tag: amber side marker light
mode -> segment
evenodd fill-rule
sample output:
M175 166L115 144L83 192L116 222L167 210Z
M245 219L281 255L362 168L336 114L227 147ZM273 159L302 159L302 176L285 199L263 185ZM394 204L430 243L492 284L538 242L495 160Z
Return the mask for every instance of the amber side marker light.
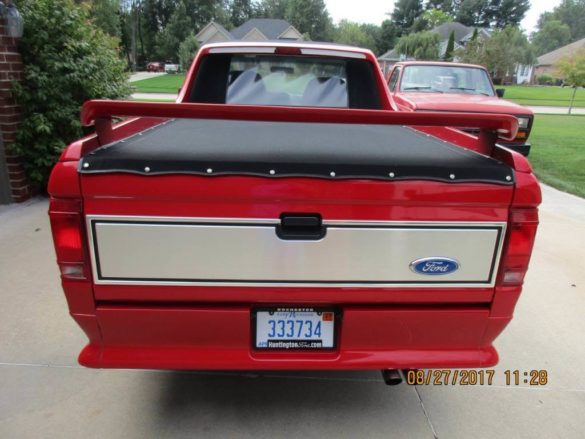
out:
M516 136L516 139L526 139L527 137L527 133L522 131L519 131Z

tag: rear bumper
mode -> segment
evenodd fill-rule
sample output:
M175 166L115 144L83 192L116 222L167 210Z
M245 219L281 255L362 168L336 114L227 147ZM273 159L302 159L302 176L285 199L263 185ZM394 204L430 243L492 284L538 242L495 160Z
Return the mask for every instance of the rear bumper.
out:
M497 364L498 356L491 343L511 319L490 317L488 307L397 307L349 306L340 308L341 315L337 335L337 348L332 351L282 351L260 352L253 348L251 307L238 305L184 307L158 306L98 306L95 316L72 315L90 338L90 343L82 350L78 361L84 366L98 368L200 369L262 370L307 369L460 368L487 367Z

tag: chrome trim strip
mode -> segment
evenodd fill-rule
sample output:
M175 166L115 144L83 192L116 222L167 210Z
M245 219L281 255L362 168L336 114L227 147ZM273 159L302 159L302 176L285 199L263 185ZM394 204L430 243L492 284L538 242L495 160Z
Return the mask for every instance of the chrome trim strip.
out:
M394 288L398 287L421 288L488 288L494 286L502 251L506 228L506 222L435 222L373 221L338 220L323 220L324 225L343 227L375 227L399 228L402 226L411 229L416 227L470 229L483 228L487 227L499 230L495 259L492 263L491 277L488 282L467 282L463 283L429 282L380 282L372 281L364 282L342 281L338 282L320 281L311 281L307 282L297 281L248 281L244 280L224 281L190 281L176 280L100 279L98 274L92 222L97 221L118 222L170 222L178 224L185 223L196 225L203 223L208 225L217 224L251 225L266 226L278 224L280 219L258 218L174 217L106 215L87 215L86 220L89 241L92 270L95 284L112 285L149 285L220 286L287 287L309 287L332 288L354 287L365 288Z
M124 221L134 221L138 222L147 221L170 222L209 223L223 224L227 223L250 224L280 224L280 218L262 218L220 217L186 217L164 216L151 216L105 215L86 215L86 221L89 226L89 220ZM331 220L323 219L323 225L356 226L399 226L444 227L506 227L506 222L497 222L447 221L403 221L355 220Z

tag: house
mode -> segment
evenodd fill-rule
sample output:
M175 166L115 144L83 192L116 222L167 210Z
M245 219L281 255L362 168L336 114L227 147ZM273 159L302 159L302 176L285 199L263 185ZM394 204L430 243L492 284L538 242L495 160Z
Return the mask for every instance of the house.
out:
M554 50L537 58L537 63L534 67L534 72L532 76L533 83L539 76L546 75L558 78L559 74L556 69L555 64L562 59L576 53L578 51L585 48L585 38L579 40Z
M477 38L481 41L485 41L491 37L490 29L470 27L458 22L447 22L433 28L429 31L439 35L439 59L444 59L451 33L454 35L454 50L465 48L472 39L477 28ZM404 55L399 54L393 49L378 57L378 61L384 73L386 75L395 63L406 59ZM515 69L512 82L518 84L529 83L532 77L533 68L529 65L517 65ZM454 62L458 61L455 56Z
M303 36L297 29L285 20L277 19L255 18L247 21L240 26L229 31L220 24L214 21L207 24L196 36L200 45L204 44L237 40L244 41L288 40L302 40Z
M448 41L452 32L454 33L454 50L460 49L464 48L473 37L475 31L475 27L469 27L457 22L447 22L432 29L430 32L438 34L440 38L439 51L439 58L443 59L447 50ZM490 37L490 33L488 29L482 28L478 28L477 38L486 39Z
M395 49L391 49L379 57L378 58L378 62L382 71L386 75L391 69L391 68L395 63L407 59L404 55L399 54Z
M440 38L439 49L439 58L443 59L446 52L449 39L452 32L454 33L454 50L465 47L472 38L476 28L466 26L458 22L448 22L435 27L429 31L438 34ZM381 67L385 74L389 71L393 64L399 61L407 60L405 56L398 53L393 49L381 55L378 59ZM478 38L489 38L490 34L489 30L482 28L478 28Z

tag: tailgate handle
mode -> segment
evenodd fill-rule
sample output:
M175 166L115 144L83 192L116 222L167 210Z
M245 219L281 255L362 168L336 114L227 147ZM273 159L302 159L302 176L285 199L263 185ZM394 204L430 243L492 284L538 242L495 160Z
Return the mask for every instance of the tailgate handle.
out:
M281 222L276 227L276 233L279 238L285 240L319 240L325 237L326 233L326 228L322 223L322 218L320 214L282 214L280 218Z

